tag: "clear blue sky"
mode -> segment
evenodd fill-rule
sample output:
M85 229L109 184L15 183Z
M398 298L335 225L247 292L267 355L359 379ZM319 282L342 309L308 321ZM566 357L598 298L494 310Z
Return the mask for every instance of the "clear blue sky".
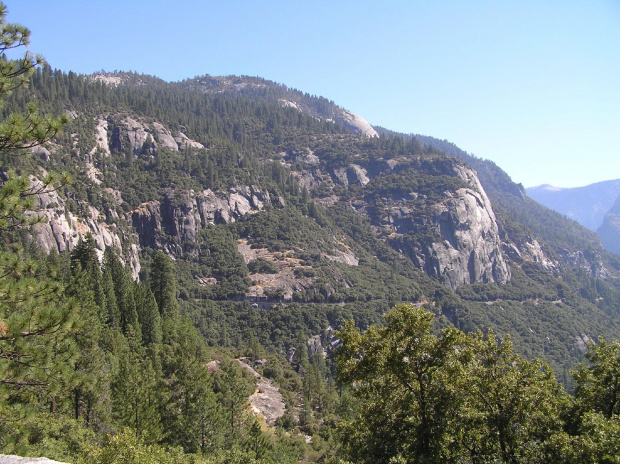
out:
M547 183L562 187L572 187L620 177L620 0L419 1L411 0L378 2L362 0L298 1L214 0L210 1L104 0L6 0L9 21L23 24L32 30L31 50L43 54L53 68L83 73L105 70L131 70L173 81L204 74L260 76L326 98L366 118L372 124L407 133L420 133L452 141L466 151L494 161L514 179L527 187Z

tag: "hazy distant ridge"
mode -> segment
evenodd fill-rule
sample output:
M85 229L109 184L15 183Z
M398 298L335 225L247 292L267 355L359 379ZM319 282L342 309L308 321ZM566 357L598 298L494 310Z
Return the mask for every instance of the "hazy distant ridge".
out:
M602 225L605 215L613 206L620 193L620 179L605 181L577 188L560 188L549 185L543 185L526 189L528 196L547 207L568 217L578 222L594 232Z

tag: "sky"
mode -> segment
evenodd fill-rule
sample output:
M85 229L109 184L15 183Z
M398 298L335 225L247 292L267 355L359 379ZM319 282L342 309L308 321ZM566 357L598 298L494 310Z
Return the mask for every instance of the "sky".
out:
M405 133L417 133L451 141L470 154L492 160L525 188L548 183L557 187L574 187L620 178L620 0L521 0L517 1L467 0L303 1L287 0L177 0L173 2L160 0L5 0L9 14L6 20L27 26L32 32L29 50L42 54L53 68L85 74L101 71L130 70L174 81L206 74L259 76L326 99L365 118L370 124Z

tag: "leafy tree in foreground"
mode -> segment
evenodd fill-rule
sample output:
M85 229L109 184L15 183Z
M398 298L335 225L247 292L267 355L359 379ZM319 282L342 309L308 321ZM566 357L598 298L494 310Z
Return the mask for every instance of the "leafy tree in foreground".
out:
M567 411L567 422L566 431L556 434L546 447L550 462L561 464L580 464L595 463L608 464L620 462L620 417L619 413L620 351L619 341L609 342L601 338L598 344L590 343L586 357L588 364L581 364L579 369L572 373L576 384L574 405Z
M541 451L543 443L561 429L560 410L566 397L549 368L538 361L530 362L515 354L509 339L497 340L492 331L487 335L467 335L453 328L444 329L439 338L430 331L434 315L426 310L402 303L386 315L387 325L381 328L373 327L361 334L349 322L341 332L342 347L337 353L339 380L352 385L354 396L359 400L357 416L341 424L340 431L345 456L353 461L371 463L390 462L443 463L451 462L498 463L544 462Z
M577 384L575 395L579 405L584 410L590 410L600 413L607 419L620 414L620 341L611 342L601 339L598 344L590 344L588 353L584 357L590 362L588 366L583 365L573 374Z
M433 314L406 304L400 304L386 315L387 326L383 328L372 327L361 335L349 322L340 333L343 343L337 354L340 381L353 384L356 396L360 399L360 414L355 419L343 423L341 435L346 453L355 462L388 462L392 459L402 459L406 462L457 462L459 457L453 447L457 413L462 409L464 380L464 358L469 356L466 336L458 330L446 329L440 339L431 333Z
M540 444L561 429L560 412L568 399L549 367L538 360L528 361L515 353L509 335L499 340L490 329L485 337L479 332L472 341L472 356L467 371L467 379L464 392L468 399L467 408L463 411L461 432L466 453L473 463L500 462L510 463L525 462L538 462Z

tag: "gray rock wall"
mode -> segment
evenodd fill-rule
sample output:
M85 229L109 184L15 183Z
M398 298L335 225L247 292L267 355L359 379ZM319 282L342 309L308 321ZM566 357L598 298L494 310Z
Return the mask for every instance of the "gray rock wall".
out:
M262 210L266 204L272 203L268 192L264 192L256 186L237 186L225 192L208 189L198 193L193 191L175 192L169 191L162 201L153 201L142 204L136 209L127 213L126 217L128 221L137 231L141 245L156 248L164 248L172 242L176 244L195 241L198 231L206 227L210 224L221 224L233 222L246 214Z
M41 217L43 221L33 226L34 239L39 247L47 253L53 250L60 252L70 252L78 242L89 234L93 237L100 259L106 248L113 248L129 266L133 278L137 280L140 270L140 265L138 256L139 250L136 245L127 245L126 242L130 239L125 232L115 226L105 222L105 215L90 205L83 205L86 214L81 217L74 215L68 208L65 201L55 190L44 190L37 195L38 210L31 214ZM36 191L41 189L43 184L38 178L30 176L31 187Z
M396 235L425 230L430 233L412 242L408 239L403 240L404 248L399 250L411 257L415 264L429 275L436 278L453 289L461 285L483 282L507 283L510 279L510 271L503 253L503 248L496 219L490 201L480 183L476 173L471 168L459 163L452 163L441 167L447 175L457 176L469 186L452 192L444 192L444 199L420 210L415 207L416 199L426 203L427 198L414 192L409 198L394 199L384 198L386 204L387 216L382 219L382 227ZM413 235L420 237L419 233Z

